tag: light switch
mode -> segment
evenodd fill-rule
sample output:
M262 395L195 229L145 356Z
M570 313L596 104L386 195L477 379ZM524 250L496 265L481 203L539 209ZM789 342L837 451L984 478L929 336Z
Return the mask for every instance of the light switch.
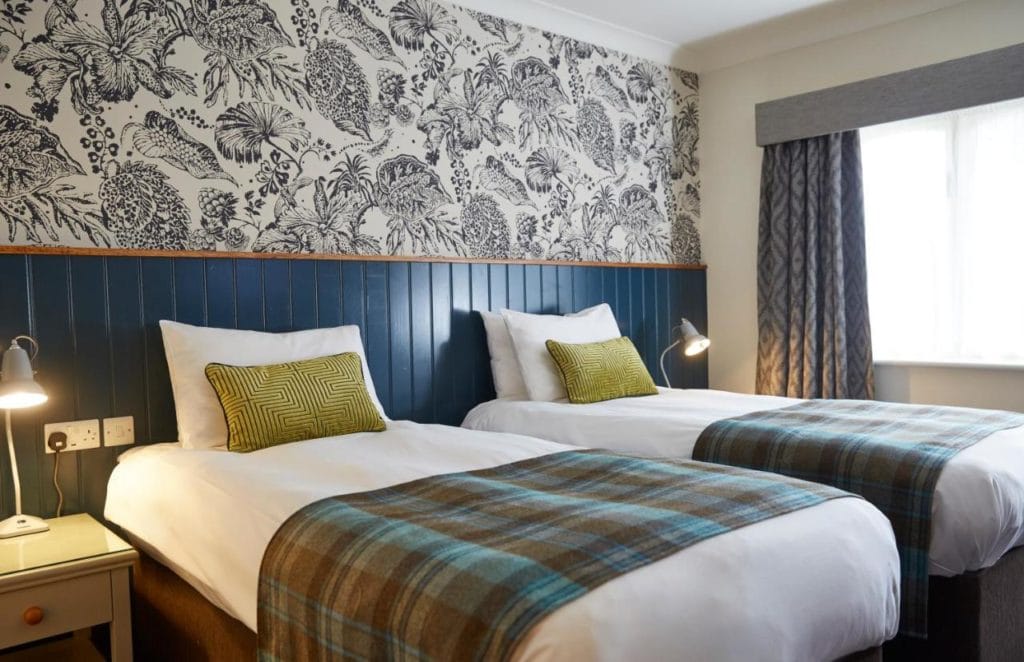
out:
M108 418L103 420L103 440L104 446L110 447L111 446L130 445L135 443L134 428L134 421L133 416L126 416L122 417Z

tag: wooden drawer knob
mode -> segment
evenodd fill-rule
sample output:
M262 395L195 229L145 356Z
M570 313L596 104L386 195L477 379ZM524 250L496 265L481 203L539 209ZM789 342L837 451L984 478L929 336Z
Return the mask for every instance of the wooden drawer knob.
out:
M44 619L44 612L42 608L35 606L26 609L23 615L23 620L27 625L32 626L39 624Z

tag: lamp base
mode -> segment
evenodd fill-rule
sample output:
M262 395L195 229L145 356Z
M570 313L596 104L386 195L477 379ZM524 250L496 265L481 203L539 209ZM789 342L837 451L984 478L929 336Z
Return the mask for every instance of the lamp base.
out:
M43 532L49 530L48 524L41 518L29 515L15 515L0 522L0 539L9 538L24 535Z

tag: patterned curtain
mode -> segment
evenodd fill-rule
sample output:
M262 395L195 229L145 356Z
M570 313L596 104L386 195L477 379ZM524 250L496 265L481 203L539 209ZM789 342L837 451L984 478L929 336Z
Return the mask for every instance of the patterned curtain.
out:
M756 388L758 393L793 397L872 399L874 390L865 254L864 210L859 135L851 131L767 146L763 156L758 251L758 310L759 340Z

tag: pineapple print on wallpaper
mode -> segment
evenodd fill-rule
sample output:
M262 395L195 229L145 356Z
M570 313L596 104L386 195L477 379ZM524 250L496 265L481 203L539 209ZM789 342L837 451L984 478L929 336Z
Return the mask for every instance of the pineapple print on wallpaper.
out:
M697 76L433 0L291 0L4 0L0 20L0 227L11 244L202 250L574 260L700 262Z

